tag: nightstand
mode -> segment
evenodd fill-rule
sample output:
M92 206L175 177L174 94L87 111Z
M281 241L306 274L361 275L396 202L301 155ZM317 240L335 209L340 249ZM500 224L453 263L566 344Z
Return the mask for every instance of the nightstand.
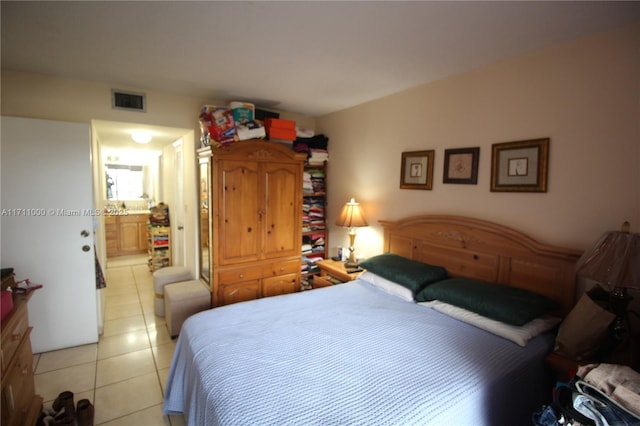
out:
M325 260L317 262L317 264L320 269L320 275L313 278L313 288L321 288L354 280L363 272L361 271L352 273L348 273L345 267L344 262L331 260Z

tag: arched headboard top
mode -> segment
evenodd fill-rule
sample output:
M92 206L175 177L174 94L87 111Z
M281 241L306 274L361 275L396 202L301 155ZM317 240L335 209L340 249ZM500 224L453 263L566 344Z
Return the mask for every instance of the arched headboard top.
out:
M461 276L515 286L537 292L551 298L561 305L559 313L563 315L569 312L575 301L575 264L583 252L574 249L558 247L540 242L524 233L500 224L470 217L447 215L420 215L395 221L381 220L380 222L384 230L384 251L401 255L408 258L445 267L451 276Z

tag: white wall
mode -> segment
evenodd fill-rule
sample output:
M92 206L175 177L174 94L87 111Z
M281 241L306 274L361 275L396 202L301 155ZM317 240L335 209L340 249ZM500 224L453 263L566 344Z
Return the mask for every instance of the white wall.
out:
M631 222L633 231L640 232L640 54L640 24L540 51L426 85L319 118L318 130L328 135L330 155L328 178L329 220L334 222L341 207L352 195L363 205L370 227L360 230L356 242L357 253L368 256L380 253L382 236L378 219L392 220L419 214L448 214L467 215L501 223L526 232L543 242L579 249L587 249L605 230L618 229L625 219ZM546 193L490 193L492 143L550 137L548 188ZM401 152L435 149L434 182L432 191L399 189ZM442 184L444 149L480 146L478 185ZM348 246L347 231L333 226L330 236L331 254L339 245Z
M207 104L226 105L228 101L182 96L116 84L64 79L37 74L3 70L1 76L0 107L3 115L89 123L93 120L102 120L145 124L188 129L194 129L184 140L185 186L192 185L193 191L184 191L186 213L185 224L186 266L193 270L195 277L198 248L197 243L197 216L196 163L195 150L199 143L200 131L197 120L201 106ZM147 107L146 113L117 110L111 108L111 88L146 93ZM282 118L295 120L300 126L314 129L315 119L294 113L280 112ZM94 185L94 190L100 189L99 183ZM104 247L100 247L98 251L103 252Z

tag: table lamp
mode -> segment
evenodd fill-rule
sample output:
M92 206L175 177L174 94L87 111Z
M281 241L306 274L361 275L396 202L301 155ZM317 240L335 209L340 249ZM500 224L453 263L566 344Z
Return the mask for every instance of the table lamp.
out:
M354 198L351 198L349 202L346 203L341 212L336 224L340 226L349 228L349 237L350 241L349 252L349 257L345 264L346 267L356 267L358 264L355 258L354 249L354 245L356 234L356 229L354 228L368 226L368 224L363 214L360 204L356 202Z
M624 222L621 231L609 231L604 233L591 249L584 253L576 265L576 271L578 275L590 279L608 286L611 290L609 297L611 309L616 316L612 329L614 337L621 339L626 331L627 309L629 303L633 298L627 294L627 288L640 289L640 234L630 232L630 222Z

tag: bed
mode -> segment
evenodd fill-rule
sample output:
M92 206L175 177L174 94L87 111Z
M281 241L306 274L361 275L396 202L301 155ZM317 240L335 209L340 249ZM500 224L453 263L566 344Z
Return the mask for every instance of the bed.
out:
M543 358L553 349L554 333L538 332L519 342L457 319L431 305L440 301L416 301L425 292L409 290L378 271L367 271L359 280L326 288L224 306L192 316L184 324L176 345L165 392L164 413L183 413L188 425L471 425L530 424L531 414L550 397ZM499 284L501 288L531 291L556 303L544 318L559 318L572 308L575 288L574 265L580 255L579 251L546 245L518 231L491 222L456 216L418 216L396 221L383 221L385 260L398 258L406 262L446 269L447 278L437 277L433 289L449 280Z

